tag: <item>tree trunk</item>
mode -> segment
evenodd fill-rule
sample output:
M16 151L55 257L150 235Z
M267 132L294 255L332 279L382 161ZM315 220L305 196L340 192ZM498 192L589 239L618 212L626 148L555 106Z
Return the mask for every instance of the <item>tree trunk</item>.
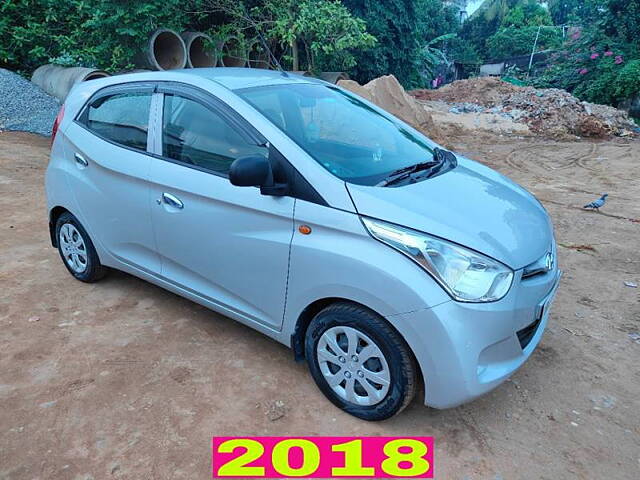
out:
M299 53L297 41L297 38L291 42L292 55L293 61L292 59L293 64L292 69L294 71L298 71L299 69Z

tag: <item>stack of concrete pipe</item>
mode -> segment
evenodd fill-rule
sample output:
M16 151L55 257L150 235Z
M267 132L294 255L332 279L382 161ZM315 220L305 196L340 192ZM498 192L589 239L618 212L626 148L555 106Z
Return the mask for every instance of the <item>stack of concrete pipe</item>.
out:
M145 48L136 58L137 71L182 69L186 67L191 68L213 67L217 65L224 67L270 68L269 56L260 47L255 41L248 49L238 37L232 36L217 44L219 55L212 47L212 38L202 32L185 32L181 34L169 29L159 28L151 34ZM106 71L75 66L70 68L49 64L39 67L33 74L32 81L49 94L63 101L76 83L109 76ZM349 78L345 72L323 72L318 77L335 84L340 80ZM310 72L296 72L304 75L311 76Z

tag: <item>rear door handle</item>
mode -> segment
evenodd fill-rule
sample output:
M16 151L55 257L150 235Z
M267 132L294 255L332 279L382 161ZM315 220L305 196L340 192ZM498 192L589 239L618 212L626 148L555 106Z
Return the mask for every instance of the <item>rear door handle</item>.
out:
M162 198L165 204L166 204L175 208L179 209L183 209L184 205L182 201L180 199L173 195L166 192L162 194Z
M81 165L79 166L87 167L89 164L87 160L80 154L79 153L75 153L74 157L77 164Z

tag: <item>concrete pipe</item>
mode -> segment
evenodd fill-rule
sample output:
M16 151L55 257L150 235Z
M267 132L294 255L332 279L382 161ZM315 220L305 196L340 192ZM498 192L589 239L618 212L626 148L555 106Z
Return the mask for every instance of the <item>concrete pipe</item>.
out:
M325 81L333 84L337 84L341 80L349 80L350 78L348 74L344 72L321 72L320 72L317 77Z
M240 40L235 37L229 37L221 43L219 47L220 55L219 62L220 66L227 67L245 67L247 63L247 53L244 49Z
M297 70L299 71L287 71L287 73L289 73L306 77L313 77L313 76L312 72L308 71L303 71Z
M100 78L109 77L108 73L104 71L90 68L78 67L67 67L51 64L43 65L36 69L32 76L31 81L47 93L57 98L63 102L71 89L76 83Z
M270 59L268 54L259 42L254 42L249 49L248 61L248 65L250 68L269 69L271 65L270 64Z
M156 30L151 34L147 43L144 49L136 58L136 64L139 68L155 70L163 70L180 69L185 67L187 62L187 53L184 41L175 31L161 28Z
M183 32L181 36L185 44L187 55L187 67L192 68L211 67L215 67L217 63L217 54L212 47L211 38L206 34L199 32Z

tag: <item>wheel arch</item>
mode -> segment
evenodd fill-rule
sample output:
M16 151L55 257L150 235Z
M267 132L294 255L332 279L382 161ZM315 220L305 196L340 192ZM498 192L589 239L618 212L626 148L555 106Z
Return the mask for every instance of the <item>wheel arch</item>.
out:
M55 206L50 210L49 215L49 230L51 242L52 246L58 248L56 233L55 231L58 218L64 213L68 213L73 214L69 210L61 206Z
M328 297L316 300L303 309L298 317L294 331L291 336L291 347L294 353L294 358L296 362L302 361L305 357L305 340L306 332L311 321L320 311L333 304L341 302L345 302L359 306L368 310L385 321L405 342L412 356L416 366L419 379L424 385L424 377L420 363L418 361L409 341L404 336L401 331L398 330L395 325L382 315L368 306L356 301L347 298L337 297Z

